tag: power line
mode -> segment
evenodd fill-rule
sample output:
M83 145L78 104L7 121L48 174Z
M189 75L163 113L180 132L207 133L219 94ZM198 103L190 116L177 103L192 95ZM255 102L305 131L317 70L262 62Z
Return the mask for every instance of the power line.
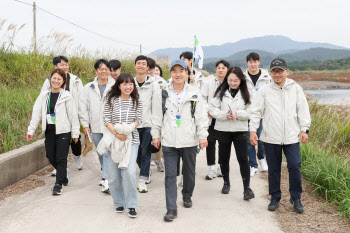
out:
M138 45L132 44L120 41L114 39L100 34L96 32L90 30L75 23L67 20L48 11L40 7L36 6L36 8L42 11L64 21L77 27L88 32L93 34L104 38L112 41L115 42L131 46L138 47L140 46ZM24 4L32 6L33 5L19 0L12 0L23 4Z

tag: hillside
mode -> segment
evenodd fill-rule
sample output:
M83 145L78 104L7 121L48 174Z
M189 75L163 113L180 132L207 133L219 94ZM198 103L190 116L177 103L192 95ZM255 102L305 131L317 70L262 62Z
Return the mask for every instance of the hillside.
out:
M254 49L261 50L272 53L277 54L295 52L312 48L323 47L321 48L340 49L349 49L347 48L327 43L301 42L295 41L287 37L279 35L270 35L266 36L245 39L232 43L227 43L220 45L203 46L203 50L206 58L223 57L227 57L232 55L238 52L250 49ZM154 51L150 55L155 57L160 55L169 57L172 59L176 59L184 51L192 51L193 48L184 47L182 48L169 48L159 49Z

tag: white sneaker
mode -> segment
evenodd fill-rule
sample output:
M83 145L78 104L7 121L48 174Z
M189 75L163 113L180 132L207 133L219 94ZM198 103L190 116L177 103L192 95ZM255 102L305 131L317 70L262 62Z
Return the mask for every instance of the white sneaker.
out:
M250 167L250 176L252 177L257 174L259 173L258 169L253 167Z
M221 170L220 165L218 165L217 172L217 177L223 177Z
M81 170L83 166L81 156L74 156L75 161L76 163L76 167L77 165L78 170Z
M155 161L152 160L150 165L153 166L155 166L156 165Z
M261 166L262 171L268 171L268 166L265 159L261 159L260 161L259 159L259 162Z
M161 160L157 160L155 161L157 166L158 171L160 172L164 172L164 168L163 159L162 157Z
M215 167L214 165L214 170L211 166L209 169L208 175L204 178L207 180L211 180L216 177L216 174Z
M99 186L104 186L104 180L102 180L99 182Z
M104 180L104 185L102 187L101 192L106 193L110 193L108 182L108 180Z
M57 170L55 169L51 172L51 176L56 176Z
M148 192L147 187L145 180L141 180L140 178L138 185L138 189L140 193L146 193Z
M150 169L149 174L148 180L146 180L146 182L144 183L149 184L151 183L151 178L152 172Z

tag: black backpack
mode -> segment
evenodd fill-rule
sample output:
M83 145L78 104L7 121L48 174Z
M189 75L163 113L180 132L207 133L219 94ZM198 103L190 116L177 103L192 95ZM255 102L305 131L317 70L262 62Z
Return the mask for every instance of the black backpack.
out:
M163 88L162 91L162 107L163 117L167 109L165 106L166 102L166 100L169 96L167 91ZM194 116L196 108L196 101L191 101L191 115L193 119L194 117ZM192 97L196 97L198 96L194 96Z

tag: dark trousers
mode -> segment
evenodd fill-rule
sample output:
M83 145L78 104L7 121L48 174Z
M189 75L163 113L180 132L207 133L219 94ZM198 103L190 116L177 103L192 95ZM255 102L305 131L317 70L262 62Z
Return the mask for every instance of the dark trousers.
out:
M67 157L68 157L70 141L71 137L71 133L65 133L56 135L55 130L50 130L45 132L45 142L46 156L48 159L51 165L57 170L56 179L56 183L61 185L66 181L67 177Z
M163 145L162 147L164 160L165 174L165 184L166 200L166 204L167 210L177 209L176 201L177 199L177 187L176 182L177 170L177 166L178 160L181 155L183 164L182 174L183 172L183 186L182 193L183 197L189 198L192 197L195 185L195 175L196 157L197 153L196 152L197 146L192 147L182 148L167 147Z
M271 195L271 199L280 200L281 198L281 192L280 188L281 174L282 153L282 149L287 160L287 166L289 174L289 191L292 199L296 200L301 198L302 189L301 178L301 161L299 143L284 145L266 143L264 144L266 155L267 163L269 168L268 172L269 190L269 194Z
M80 141L81 135L79 135L79 138L77 143L76 143L72 140L70 144L72 151L72 153L76 156L80 156L82 151L81 140Z
M231 151L232 142L233 142L235 149L237 159L240 167L240 171L243 182L244 188L248 188L250 184L250 169L248 161L248 147L247 142L248 132L229 132L217 131L217 136L219 143L219 162L223 176L224 182L230 183L229 176L229 166Z
M151 128L138 128L139 136L140 140L140 144L138 152L137 163L140 169L140 178L148 178L149 176L150 166L151 156L150 147L152 139L151 132L150 134Z
M248 146L249 163L250 167L253 167L258 168L258 164L256 158L257 156L259 160L261 160L265 158L265 154L264 145L262 141L260 139L258 142L258 153L256 153L256 151L255 146L251 145L249 138L249 136L247 140ZM257 130L257 135L259 139L262 131L262 120L260 120L260 124L258 129ZM248 120L248 124L249 126L249 122Z
M215 165L216 144L216 137L215 135L217 131L214 128L216 119L212 119L212 122L210 126L209 127L208 132L209 134L207 139L208 141L208 147L206 147L207 164L208 166Z

